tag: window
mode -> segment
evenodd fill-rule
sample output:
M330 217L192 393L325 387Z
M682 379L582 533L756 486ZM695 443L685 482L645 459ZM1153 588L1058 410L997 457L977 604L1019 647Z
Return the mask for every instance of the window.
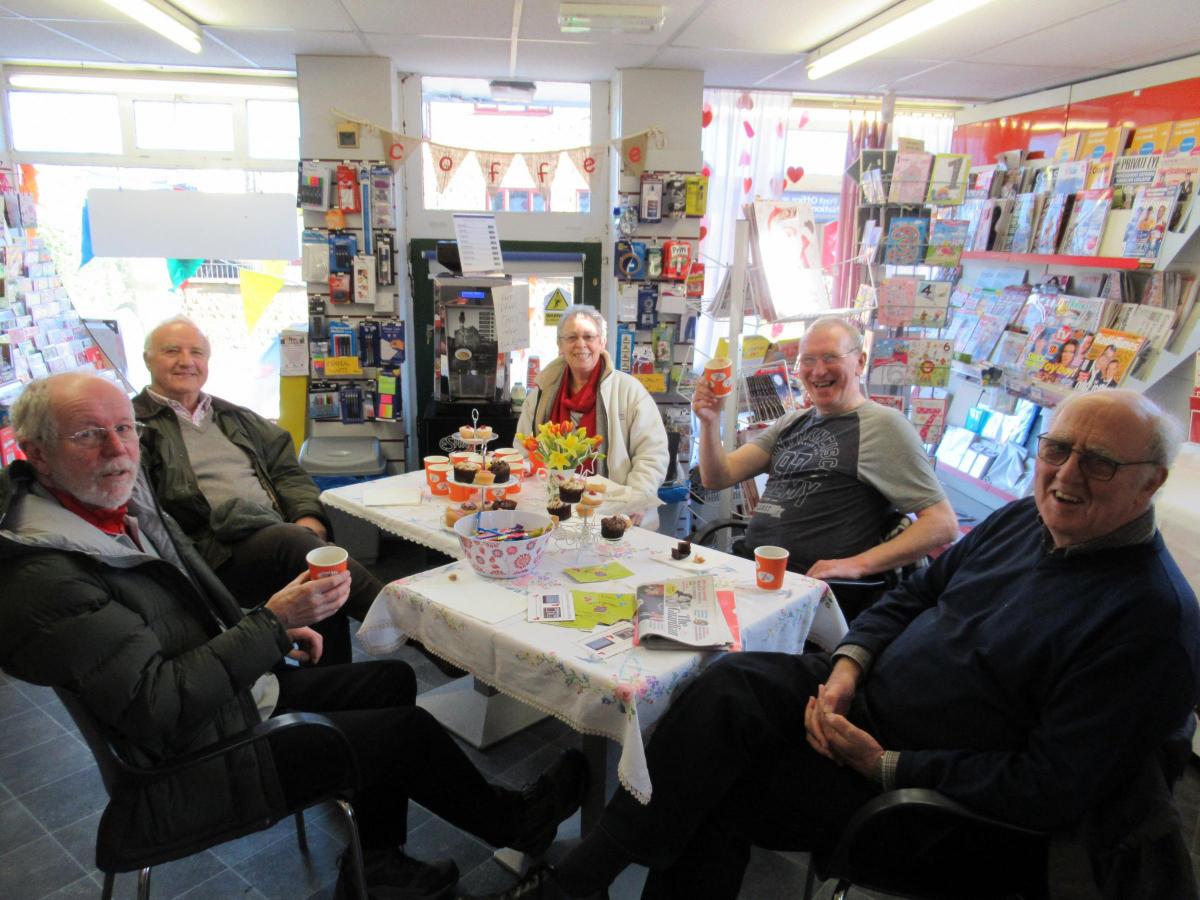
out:
M298 106L295 102L249 100L246 104L249 155L256 159L299 159L300 128Z
M533 98L520 102L492 98L489 82L481 79L425 77L422 82L425 129L431 141L454 147L469 147L516 154L590 145L591 141L590 86L584 83L536 82ZM435 164L428 143L422 146L424 199L426 209L449 210L484 210L518 212L588 212L580 206L582 195L589 194L587 184L566 153L559 153L548 203L542 195L523 156L515 156L499 184L488 184L474 151L457 161L455 171L442 192L437 191Z
M233 108L229 103L199 103L137 100L133 103L136 145L139 149L162 150L233 151L234 145Z
M9 91L14 150L21 151L59 152L108 154L120 154L122 150L121 128L116 95L101 94L72 94L41 92Z

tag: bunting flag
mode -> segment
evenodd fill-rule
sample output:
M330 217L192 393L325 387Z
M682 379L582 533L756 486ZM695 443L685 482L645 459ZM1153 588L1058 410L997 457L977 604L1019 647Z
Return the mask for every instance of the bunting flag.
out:
M536 153L522 153L523 157L535 186L549 205L550 189L554 181L561 151L552 151Z
M475 150L475 154L480 166L486 187L490 190L499 189L514 159L514 154L510 153L482 150Z
M239 282L243 303L244 315L248 331L252 331L284 284L282 277L264 274L242 267L239 271Z
M591 146L567 149L568 158L579 172L586 184L591 188L591 176L595 172L598 163L596 154Z
M167 259L166 263L173 290L177 289L199 270L204 261L203 259Z
M642 133L621 139L621 145L622 173L640 178L644 170L645 166L649 132Z
M92 241L90 231L90 219L87 199L85 198L82 209L81 231L80 269L94 257Z
M435 170L437 193L442 194L470 150L429 142L429 147Z

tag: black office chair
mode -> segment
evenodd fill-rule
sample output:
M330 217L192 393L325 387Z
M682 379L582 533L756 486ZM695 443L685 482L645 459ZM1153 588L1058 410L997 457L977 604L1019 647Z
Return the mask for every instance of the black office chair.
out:
M151 867L198 853L208 848L270 827L287 815L294 815L300 849L304 855L308 853L303 810L333 798L345 820L349 832L351 860L359 900L367 900L362 852L352 807L345 797L358 786L357 761L347 739L334 723L324 716L305 713L292 713L270 718L245 732L157 766L147 768L130 765L123 759L107 728L90 713L74 693L56 688L56 693L74 720L95 758L105 787L111 799L120 791L133 790L225 756L233 751L293 729L317 729L325 732L344 758L342 784L308 798L278 815L257 818L250 822L218 822L192 835L184 847L177 845L147 854L123 855L111 849L121 845L120 840L106 839L106 830L113 827L106 812L101 818L97 834L96 865L105 875L102 900L110 900L116 873L138 870L138 899L149 900Z

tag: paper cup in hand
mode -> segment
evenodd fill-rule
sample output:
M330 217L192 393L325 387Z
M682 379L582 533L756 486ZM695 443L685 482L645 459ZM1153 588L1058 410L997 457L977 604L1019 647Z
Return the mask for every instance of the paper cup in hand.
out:
M306 556L310 578L315 579L346 570L348 566L348 552L344 549L336 546L328 545L311 550Z
M716 396L723 397L731 393L733 385L732 378L732 359L718 357L710 359L705 365L704 372L704 378Z
M782 587L789 555L789 551L783 548L775 546L760 546L754 551L756 566L756 584L760 589L769 590L778 590Z

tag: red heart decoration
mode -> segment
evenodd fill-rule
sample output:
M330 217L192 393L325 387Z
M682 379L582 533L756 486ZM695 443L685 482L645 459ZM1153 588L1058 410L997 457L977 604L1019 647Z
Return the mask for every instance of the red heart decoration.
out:
M750 110L754 108L754 101L748 92L743 92L739 97L735 104L737 109L742 110Z
M797 124L797 128L802 128L806 126L810 120L809 116L807 112L803 112Z
M748 121L743 121L743 127L746 133L749 138L754 138L755 132L753 128Z
M784 125L783 121L778 121L776 124L776 131L777 137L781 138L784 137Z
M753 182L752 178L747 177L743 179L743 189L744 193L749 193Z
M708 230L706 226L701 225L699 231L699 240L703 241L707 234Z
M712 177L712 168L708 163L704 163L701 172L705 177L710 178Z
M739 158L739 166L749 166L751 163L751 158L749 152L744 150L741 154Z
M713 113L710 104L705 103L703 107L702 112L702 128L708 127L711 123L713 119Z
M797 166L789 166L786 171L787 177L790 182L794 183L798 182L803 178L805 173L803 167Z

